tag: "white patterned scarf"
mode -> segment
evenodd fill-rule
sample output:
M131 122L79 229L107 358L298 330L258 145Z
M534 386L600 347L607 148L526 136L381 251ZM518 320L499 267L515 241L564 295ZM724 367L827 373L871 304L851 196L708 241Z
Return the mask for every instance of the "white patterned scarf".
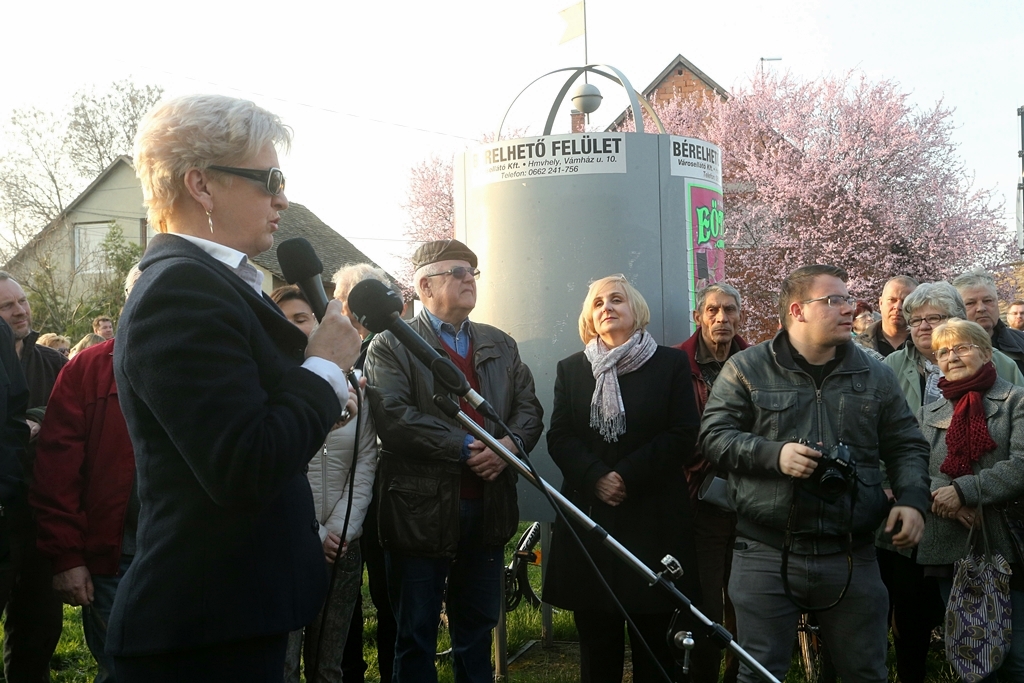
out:
M657 349L657 345L652 336L645 331L638 331L625 343L610 350L598 335L587 344L585 354L591 364L596 383L591 405L590 426L599 432L606 442L616 442L626 429L625 412L618 377L639 369L651 358Z

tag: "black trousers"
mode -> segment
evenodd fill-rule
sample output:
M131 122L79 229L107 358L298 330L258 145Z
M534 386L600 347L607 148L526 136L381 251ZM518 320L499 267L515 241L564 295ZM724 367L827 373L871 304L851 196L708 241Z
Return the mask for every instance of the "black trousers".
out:
M899 679L903 683L925 683L926 663L932 630L941 623L944 616L944 606L941 599L936 578L924 576L923 567L911 559L892 551L879 548L877 554L880 573L889 595L889 611Z
M390 683L392 679L397 628L389 597L384 555L378 539L376 495L367 510L363 526L363 534L360 540L363 558L367 573L370 595L377 612L377 640L378 666L382 683ZM362 597L361 591L352 619L343 657L342 667L344 680L348 683L363 683L367 666L363 658L363 624Z
M580 683L621 683L623 675L625 638L624 633L625 620L619 615L612 613L576 611L574 617L580 640ZM667 630L671 619L671 613L657 614L630 614L631 618L657 660L672 679L676 681L672 652L666 641ZM640 643L636 632L629 629L634 683L662 683L664 679Z
M118 683L283 683L287 633L283 633L232 643L225 643L186 650L139 657L115 657L115 675Z
M10 507L0 522L0 543L5 557L0 558L0 605L6 613L3 659L6 680L12 683L47 683L50 679L50 661L61 636L63 624L62 602L52 587L52 573L50 561L39 554L36 544L36 526L26 503L22 501Z

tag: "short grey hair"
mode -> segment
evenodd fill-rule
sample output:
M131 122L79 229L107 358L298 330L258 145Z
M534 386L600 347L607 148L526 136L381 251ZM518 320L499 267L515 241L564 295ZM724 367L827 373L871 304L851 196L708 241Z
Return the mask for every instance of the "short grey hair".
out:
M915 310L927 305L937 308L950 318L954 317L966 319L967 315L963 301L956 288L946 281L920 284L904 301L902 310L905 318L909 322Z
M359 263L343 266L333 275L332 280L335 285L334 298L346 302L353 287L360 282L370 279L378 280L390 288L392 284L383 270L368 263Z
M894 277L893 277L886 281L883 286L883 291L890 284L895 282L911 288L916 288L921 284L912 277L905 275L899 275Z
M255 156L267 145L279 145L286 149L291 142L291 130L281 122L279 117L249 101L222 95L189 95L159 103L145 115L139 126L134 143L134 163L137 175L141 182L149 222L157 232L166 232L166 221L178 197L185 193L184 178L188 171L195 168L205 170L211 165L238 165Z
M0 281L11 280L17 284L21 284L8 272L0 269Z
M990 288L993 292L997 291L996 283L991 274L982 269L976 269L964 273L957 277L952 281L952 285L959 291L967 288L983 286Z
M707 295L714 293L720 293L735 299L738 310L742 310L742 298L738 290L731 285L725 282L718 282L707 286L698 292L696 296L696 305L694 310L700 313L703 313Z

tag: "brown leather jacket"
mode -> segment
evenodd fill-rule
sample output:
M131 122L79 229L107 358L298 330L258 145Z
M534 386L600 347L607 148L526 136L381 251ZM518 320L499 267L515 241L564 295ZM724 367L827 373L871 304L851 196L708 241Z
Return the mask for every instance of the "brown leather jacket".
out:
M371 406L381 444L381 459L377 478L379 507L378 516L380 540L385 549L425 557L454 557L459 537L460 456L467 431L433 405L434 383L431 372L388 331L374 337L367 354L365 365ZM540 438L543 428L543 410L535 394L531 370L521 361L515 341L498 328L470 322L470 333L473 343L473 360L480 385L480 394L486 399L530 451ZM515 474L507 467L495 481L484 483L484 544L504 545L517 529L518 515ZM414 330L441 354L446 354L424 311L410 323ZM488 420L484 426L495 435L497 427Z

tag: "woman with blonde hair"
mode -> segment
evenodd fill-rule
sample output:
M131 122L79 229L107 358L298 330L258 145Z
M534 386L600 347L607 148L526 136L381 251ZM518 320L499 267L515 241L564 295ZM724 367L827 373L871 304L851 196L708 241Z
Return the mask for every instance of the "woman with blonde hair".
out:
M46 333L41 335L37 338L36 343L56 350L65 356L68 356L71 348L71 342L69 338L55 333Z
M578 323L585 349L559 362L547 449L564 476L561 492L649 566L657 567L666 553L678 558L686 570L679 588L696 600L699 591L684 466L694 459L699 422L686 355L678 350L658 345L645 329L650 319L649 309L641 294L620 274L596 280L589 288ZM559 520L553 533L544 596L546 602L573 611L580 638L580 674L582 682L622 680L624 654L623 617L587 562L568 529ZM674 655L664 640L673 609L603 547L598 539L587 537L582 542L633 623L629 624L634 680L659 680L658 666L670 673ZM641 636L655 656L653 661L637 638Z
M95 333L87 333L71 348L69 358L73 358L76 354L85 349L98 344L102 343L107 340Z
M289 207L277 148L288 146L292 133L277 116L248 101L220 95L190 95L159 103L142 119L135 142L135 165L151 225L156 231L139 266L141 273L120 317L114 364L118 395L135 453L140 507L135 558L118 587L108 627L106 651L113 655L118 682L282 681L288 633L313 621L327 593L327 568L306 470L350 398L342 368L350 368L358 355L358 334L332 301L318 326L307 339L262 292L262 273L249 262L272 247L282 214Z

